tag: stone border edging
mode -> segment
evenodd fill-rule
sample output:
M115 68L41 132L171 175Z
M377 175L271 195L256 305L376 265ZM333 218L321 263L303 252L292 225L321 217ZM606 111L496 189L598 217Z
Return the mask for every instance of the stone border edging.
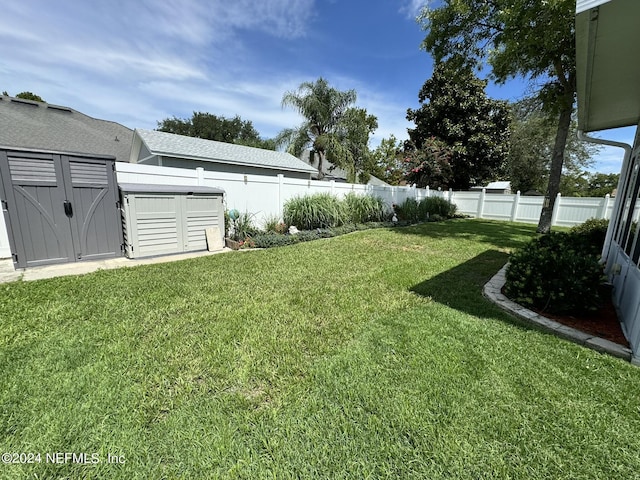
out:
M573 342L602 353L607 353L614 356L631 362L632 352L630 349L616 343L581 331L564 325L542 316L510 300L500 292L506 281L505 276L509 264L507 263L502 267L500 271L489 280L485 285L483 289L483 295L502 309L528 323L537 326L546 331Z

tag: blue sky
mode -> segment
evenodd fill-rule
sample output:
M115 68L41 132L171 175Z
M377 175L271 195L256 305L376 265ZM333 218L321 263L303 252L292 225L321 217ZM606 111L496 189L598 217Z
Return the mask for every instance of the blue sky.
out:
M51 103L68 106L94 117L116 121L131 128L155 128L160 119L175 116L188 119L194 110L227 116L239 115L245 120L251 120L263 137L272 137L284 128L297 126L302 120L294 111L281 109L282 93L321 76L341 90L355 89L358 94L357 104L378 117L379 127L372 140L372 147L391 134L402 140L407 137L406 109L418 107L417 93L432 71L431 57L419 47L425 34L415 20L423 0L159 0L105 0L75 1L25 0L5 3L0 20L0 39L4 48L0 61L0 89L13 94L30 90ZM502 86L488 85L487 93L494 98L516 100L524 95L528 84L516 80ZM618 172L622 153L608 148L600 153L596 170ZM633 129L623 129L606 137L629 142L633 141Z

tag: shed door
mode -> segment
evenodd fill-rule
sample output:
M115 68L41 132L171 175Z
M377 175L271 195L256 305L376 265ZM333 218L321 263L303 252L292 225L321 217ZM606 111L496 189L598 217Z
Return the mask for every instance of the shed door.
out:
M120 255L120 240L121 231L116 204L116 189L112 160L75 157L46 153L2 151L0 155L0 173L8 217L9 234L16 267L29 267L48 264L70 262L85 259L106 258Z

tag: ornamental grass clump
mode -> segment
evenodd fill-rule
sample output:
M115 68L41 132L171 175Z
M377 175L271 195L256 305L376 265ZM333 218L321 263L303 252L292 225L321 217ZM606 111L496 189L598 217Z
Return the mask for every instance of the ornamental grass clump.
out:
M442 219L447 219L452 218L456 215L457 206L443 197L428 197L421 200L419 204L419 212L422 219L427 220L433 217L439 217Z
M426 221L432 221L448 219L455 217L457 206L446 199L439 197L428 197L418 201L412 198L408 198L402 203L394 207L399 220L411 223L416 223Z
M416 223L421 220L419 206L419 202L412 198L407 198L404 202L400 204L395 206L394 208L399 220L404 221L410 223Z
M584 234L572 232L566 233L551 233L532 240L529 244L513 253L510 258L510 264L506 273L505 294L517 303L551 313L584 313L597 310L600 305L601 286L605 280L602 267L599 262L599 255Z
M378 197L367 195L358 195L354 193L349 193L344 197L343 202L349 223L355 223L353 224L372 222L379 222L384 219L386 212L384 201Z
M284 222L288 225L294 225L300 229L307 230L332 227L342 225L347 222L348 217L343 203L336 197L330 194L322 193L289 199L284 205Z

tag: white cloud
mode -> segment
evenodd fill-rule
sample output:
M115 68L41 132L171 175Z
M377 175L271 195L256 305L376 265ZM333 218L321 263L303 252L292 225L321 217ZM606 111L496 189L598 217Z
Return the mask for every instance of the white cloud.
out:
M429 3L429 0L402 0L402 4L400 8L400 12L410 18L415 19L420 13L423 7Z

